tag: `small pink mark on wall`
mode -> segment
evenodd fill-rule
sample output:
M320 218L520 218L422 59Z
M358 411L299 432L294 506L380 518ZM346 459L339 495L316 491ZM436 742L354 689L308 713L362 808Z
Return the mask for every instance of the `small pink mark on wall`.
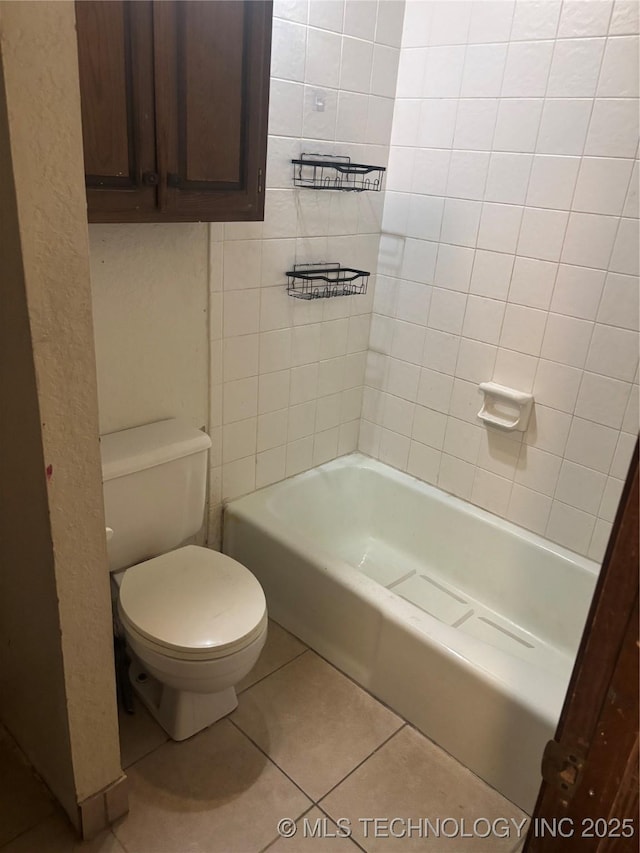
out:
M47 481L50 481L53 473L53 468L52 464L48 464L46 468L46 475Z

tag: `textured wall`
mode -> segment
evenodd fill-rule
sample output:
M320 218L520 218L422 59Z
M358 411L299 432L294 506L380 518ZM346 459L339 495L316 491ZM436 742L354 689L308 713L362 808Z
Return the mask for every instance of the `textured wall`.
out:
M581 553L601 559L638 429L638 101L638 3L629 2L411 2L407 4L401 54L360 443L362 450ZM524 436L485 429L476 418L481 402L476 385L489 379L536 395L532 423Z
M208 334L207 330L208 226L203 224L151 224L147 225L90 225L91 274L101 434L170 417L182 417L197 428L208 424Z
M87 235L83 179L74 8L71 3L0 3L0 42L3 75L2 166L1 196L3 228L3 291L7 304L2 337L9 373L2 376L16 405L3 409L3 531L0 609L0 711L4 722L76 822L76 804L121 777L113 669L111 617L99 461L97 405L91 317Z

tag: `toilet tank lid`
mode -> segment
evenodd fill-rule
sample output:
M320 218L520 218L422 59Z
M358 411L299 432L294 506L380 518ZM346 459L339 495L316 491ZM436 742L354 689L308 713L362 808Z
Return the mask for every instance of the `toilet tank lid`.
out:
M101 436L100 446L101 450L103 482L200 452L205 451L211 446L211 440L207 434L178 419L169 419Z

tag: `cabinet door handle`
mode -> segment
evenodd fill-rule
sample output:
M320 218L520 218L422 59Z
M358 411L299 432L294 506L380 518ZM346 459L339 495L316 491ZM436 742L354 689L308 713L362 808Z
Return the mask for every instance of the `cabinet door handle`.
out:
M142 175L142 182L144 186L157 186L159 181L158 173L154 172L144 172Z

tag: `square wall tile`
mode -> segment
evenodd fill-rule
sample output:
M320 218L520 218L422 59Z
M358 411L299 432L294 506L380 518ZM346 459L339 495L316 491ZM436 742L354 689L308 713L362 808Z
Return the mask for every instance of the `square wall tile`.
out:
M498 344L505 310L505 303L501 301L470 295L468 299L462 332L465 337L491 344Z
M595 319L602 294L605 278L605 272L601 270L595 270L587 268L561 264L559 267L550 307L552 312L582 319L591 320Z
M573 419L567 443L565 457L569 460L601 472L608 473L612 462L618 437L616 430L577 417Z
M340 88L365 94L369 94L373 57L373 43L354 38L349 38L345 36L342 41L342 55L340 65Z
M509 295L510 302L534 308L548 309L551 301L557 270L557 264L542 260L538 260L527 257L516 257Z
M456 376L471 382L479 383L487 380L493 376L494 367L497 351L496 347L479 341L461 338L458 360L456 367Z
M466 53L461 92L462 98L496 98L500 96L507 55L507 44L486 44L468 45Z
M533 160L533 165L527 193L527 204L536 207L544 207L565 210L570 209L580 164L580 158L574 157L547 155L536 155Z
M495 98L462 98L458 104L457 114L453 144L455 148L473 150L490 150L495 128L499 100Z
M462 72L465 60L465 45L449 45L445 47L430 47L426 53L425 73L420 94L426 98L457 98L460 93L460 88L462 81Z
M515 9L511 34L511 40L523 40L552 38L556 36L558 23L562 4L559 0L518 0L515 5Z
M544 405L566 412L573 413L582 379L582 371L576 368L541 359L538 365L533 388L535 400Z
M467 297L465 293L461 293L436 287L433 289L428 321L429 328L458 335L462 329Z
M274 77L300 82L304 80L307 28L303 25L274 17L272 32L271 74Z
M564 263L573 264L601 269L606 269L611 255L614 243L618 221L613 217L583 213L571 213L569 219L561 258Z
M545 95L554 45L552 41L532 41L530 42L512 42L509 46L502 88L502 97L541 97Z
M589 546L596 521L595 517L558 501L553 501L546 532L548 538L578 553L585 554Z
M630 384L608 377L593 373L585 372L583 378L575 408L575 414L601 424L620 429L622 425L631 388Z
M545 102L536 149L538 153L551 154L582 155L584 149L591 112L592 101L588 99L547 99Z
M376 22L377 4L376 0L346 0L345 4L344 25L344 33L362 39L373 40L376 29Z
M523 207L501 204L485 203L483 205L477 244L479 248L501 252L511 253L515 252L523 211Z
M598 84L597 93L599 97L638 97L639 91L638 68L638 36L608 38Z
M570 0L564 3L558 29L558 36L562 38L583 37L597 35L606 35L613 4L611 0L599 0L599 2L585 2L585 0Z
M529 445L522 444L515 473L515 482L531 490L550 496L554 494L562 461L561 457Z
M576 508L595 515L600 505L604 491L606 476L589 468L565 460L562 465L554 498Z
M572 422L572 418L570 414L539 404L535 404L528 430L524 437L526 443L540 450L559 456L564 456L568 437Z
M546 359L575 367L582 368L585 362L592 334L593 324L587 321L567 316L551 313L548 318L541 351L542 357Z
M615 0L614 6L609 28L609 35L618 35L637 34L640 30L640 10L634 0Z
M411 475L419 478L424 482L435 484L437 481L440 463L441 455L440 451L428 446L422 444L416 441L411 441L406 470Z
M468 292L470 282L474 256L474 252L471 248L440 243L438 251L434 280L434 284L438 287L464 292Z
M446 415L442 413L421 405L416 405L415 409L411 435L416 441L439 450L443 448L447 419Z
M540 99L513 99L501 98L499 107L493 146L495 151L531 152L535 150L544 101Z
M538 362L538 357L514 350L499 347L497 351L493 380L499 384L520 389L526 391L532 390Z
M610 270L614 272L637 276L639 272L639 260L640 256L639 245L638 220L623 218L620 222L614 245L610 263Z
M453 381L452 377L446 375L430 369L424 368L421 373L417 396L417 402L421 405L446 414L449 410L449 406L453 385Z
M585 147L585 154L592 156L615 157L633 157L636 151L637 143L639 118L638 103L636 99L611 99L597 98L594 104Z
M547 318L546 312L520 305L507 304L500 339L500 346L515 350L521 353L538 356L540 352Z
M606 325L596 324L593 333L585 366L589 370L617 379L631 382L636 374L638 363L638 336L635 332Z
M597 318L599 322L630 329L638 331L638 319L640 311L640 289L637 277L609 273L606 277L602 299L598 308Z
M221 496L223 500L231 500L235 498L251 492L255 490L255 454L242 459L224 464L222 468L222 494Z
M470 499L476 469L474 465L447 454L443 453L441 461L438 479L438 486L447 492L455 495L464 499Z
M573 40L558 40L555 44L547 91L547 97L591 97L595 94L606 38L584 38ZM565 8L572 4L568 3Z
M511 276L514 266L514 256L510 254L489 251L478 249L475 254L474 263L470 285L470 292L482 296L505 300L509 291Z
M549 261L556 261L560 259L563 246L563 240L570 215L565 211L551 210L533 207L527 207L524 211L521 230L518 241L518 254Z
M475 246L477 237L482 206L480 202L454 199L447 199L444 208L444 215L442 222L441 240L445 243L471 247Z
M285 478L286 447L284 445L257 453L256 460L255 480L257 490Z
M507 511L511 492L512 482L499 476L479 468L476 472L471 494L471 501L489 511L504 517Z
M623 208L633 164L633 160L626 160L618 158L596 158L586 157L582 160L573 203L573 209L581 212L608 214L616 216L621 214Z
M491 201L515 204L524 204L533 156L526 154L493 152L491 158L486 189L484 197L486 201Z
M517 524L540 535L544 535L552 503L551 498L514 483L511 492L507 513L508 519Z

